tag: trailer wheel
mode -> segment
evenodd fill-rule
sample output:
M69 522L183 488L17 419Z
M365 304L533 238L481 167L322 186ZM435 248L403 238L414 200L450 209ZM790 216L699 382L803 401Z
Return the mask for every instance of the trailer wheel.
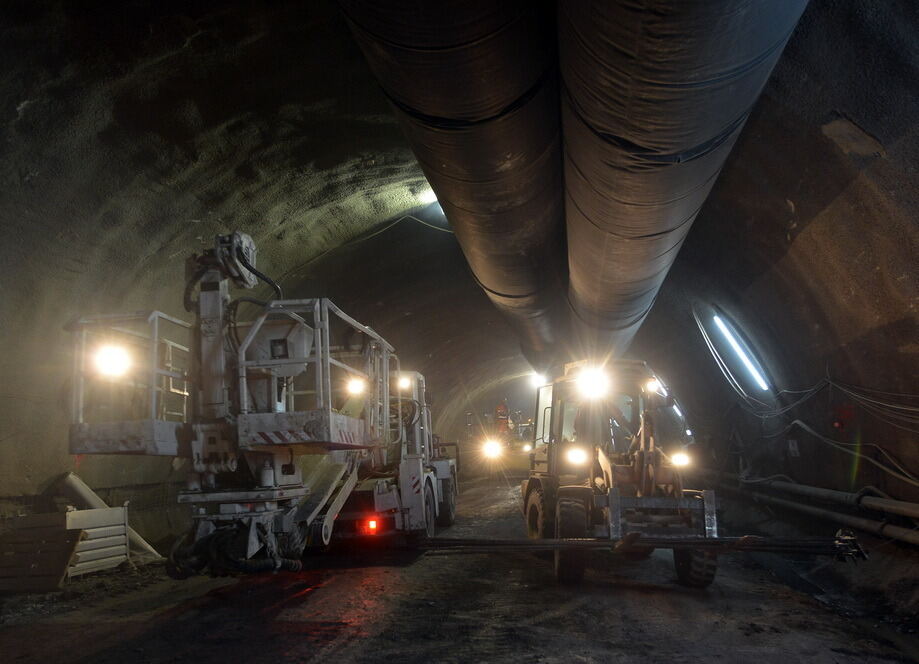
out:
M447 527L451 526L455 523L456 509L456 498L457 490L455 478L451 477L443 480L442 484L444 496L444 500L440 503L440 511L437 518L437 525Z
M717 557L714 553L691 549L673 549L674 563L679 583L686 586L696 588L705 588L713 582L717 569Z
M434 494L431 484L425 481L424 498L425 522L425 535L429 538L433 538L436 533L436 510Z
M586 538L588 534L588 513L586 505L580 500L568 498L559 498L557 502L556 513L557 538ZM586 555L584 550L555 550L555 572L557 581L564 584L575 584L580 582L583 578L586 566Z

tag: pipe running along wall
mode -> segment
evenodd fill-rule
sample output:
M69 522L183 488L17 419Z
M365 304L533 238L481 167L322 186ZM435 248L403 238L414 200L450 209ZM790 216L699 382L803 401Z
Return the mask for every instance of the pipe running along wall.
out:
M409 0L339 0L356 40L389 99L403 130L456 235L476 280L520 335L527 358L538 365L554 344L551 314L562 236L561 156L557 102L557 80L552 5L543 2L478 0L452 0L426 3Z
M616 353L624 350L648 313L684 239L714 183L753 106L806 5L808 0L707 0L702 2L627 0L604 2L562 0L558 9L566 216L570 280L568 296L578 355Z

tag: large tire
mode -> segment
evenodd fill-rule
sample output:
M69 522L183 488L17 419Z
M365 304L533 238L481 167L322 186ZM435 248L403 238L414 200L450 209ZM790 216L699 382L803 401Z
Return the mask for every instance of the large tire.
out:
M588 512L586 504L579 500L563 497L558 499L556 507L556 530L558 538L588 538ZM586 566L586 550L555 550L555 571L557 582L564 584L578 584L583 578Z
M713 582L717 569L717 557L714 553L690 549L673 549L674 563L679 583L686 586L696 588L705 588Z
M429 482L425 482L424 499L425 520L426 524L425 531L425 536L432 539L436 533L436 503L433 490Z
M552 520L549 516L544 492L540 487L530 492L527 501L525 514L527 531L527 536L532 539L545 539L552 537L554 528Z
M437 525L444 527L452 526L455 522L456 512L456 500L457 490L455 478L451 477L443 480L442 483L444 498L439 507L440 510L437 519Z

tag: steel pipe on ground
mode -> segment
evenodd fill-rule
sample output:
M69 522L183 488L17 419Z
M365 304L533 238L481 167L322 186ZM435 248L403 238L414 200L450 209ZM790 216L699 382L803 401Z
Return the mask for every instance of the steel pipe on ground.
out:
M660 0L654 2L561 0L558 19L564 159L565 205L570 280L568 294L573 329L580 344L574 355L618 353L626 347L652 307L658 291L808 0L728 0L702 3Z
M761 501L824 519L884 537L888 537L919 546L919 531L869 519L840 513L754 491L742 491L740 495L747 495Z
M889 498L879 497L859 493L845 492L778 480L765 479L746 481L747 486L754 486L769 487L800 495L848 505L865 507L872 510L914 518L919 518L919 504ZM725 473L717 474L710 471L696 470L700 474L712 477L726 477L739 482L743 485L744 481L738 475Z

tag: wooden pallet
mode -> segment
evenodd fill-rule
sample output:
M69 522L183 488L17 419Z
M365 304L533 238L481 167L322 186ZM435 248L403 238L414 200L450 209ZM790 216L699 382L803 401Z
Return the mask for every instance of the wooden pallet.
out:
M114 567L128 560L127 507L119 507L34 515L12 519L2 524L10 530L0 535L0 591L40 592L58 589L66 578Z
M68 567L78 544L84 536L83 530L67 530L57 526L43 526L29 527L25 524L20 523L15 525L13 530L0 535L0 591L17 592L45 592L59 589L67 575Z

